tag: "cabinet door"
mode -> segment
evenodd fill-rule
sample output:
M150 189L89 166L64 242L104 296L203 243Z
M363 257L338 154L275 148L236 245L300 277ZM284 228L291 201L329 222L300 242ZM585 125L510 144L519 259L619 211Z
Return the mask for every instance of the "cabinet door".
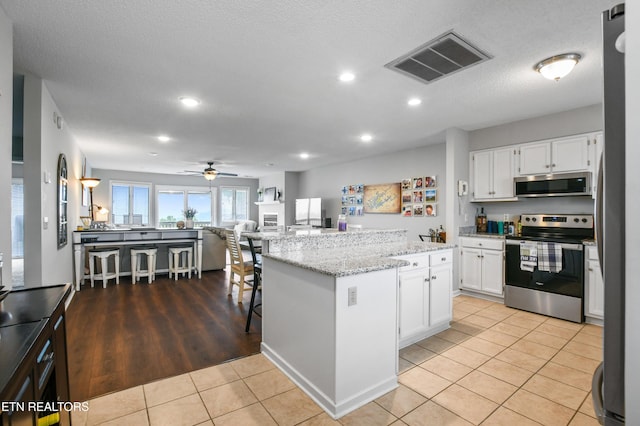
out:
M400 285L399 290L400 296L399 305L400 329L399 336L401 340L405 338L428 329L428 320L427 311L429 299L429 269L418 269L411 271L399 273L399 279Z
M514 156L515 158L514 148L507 148L493 151L493 198L510 198L514 196Z
M492 181L493 177L493 151L484 151L480 152L476 152L472 154L473 171L472 192L474 200L483 199L489 199L493 197L492 193L493 183Z
M460 250L461 274L461 287L469 289L480 290L481 288L481 272L482 274L481 259L482 251L478 249L468 248L463 248Z
M451 289L452 285L452 265L448 264L431 268L429 308L429 326L432 327L439 324L451 321L452 316L451 305L452 293Z
M551 169L551 148L549 142L543 142L541 143L524 145L520 147L520 152L519 175L532 175L549 173Z
M585 135L583 136L559 139L551 142L552 172L558 172L585 171L589 169L589 137Z
M586 289L587 293L586 297L587 303L585 315L602 319L604 314L604 284L598 260L589 260L587 263L587 284Z
M482 290L497 295L502 296L503 292L503 252L494 250L482 250Z

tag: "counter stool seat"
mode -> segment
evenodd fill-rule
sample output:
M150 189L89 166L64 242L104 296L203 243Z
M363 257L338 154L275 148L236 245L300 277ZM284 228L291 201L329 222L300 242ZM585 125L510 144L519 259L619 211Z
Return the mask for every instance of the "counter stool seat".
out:
M132 284L135 284L142 277L148 277L148 284L152 283L155 279L156 267L157 247L151 246L139 246L130 248L131 266ZM142 269L142 265L143 255L146 259L147 269Z
M120 269L119 260L120 248L95 248L88 251L90 273L91 287L94 287L94 279L101 279L103 283L103 288L105 288L109 279L115 278L116 284L119 284ZM114 272L108 272L108 260L112 255L114 258ZM100 258L100 275L95 273L95 261Z
M184 278L187 273L190 280L191 278L193 262L193 245L185 245L183 246L173 246L168 248L169 278L171 278L173 273L176 281L178 278L178 274L182 273Z

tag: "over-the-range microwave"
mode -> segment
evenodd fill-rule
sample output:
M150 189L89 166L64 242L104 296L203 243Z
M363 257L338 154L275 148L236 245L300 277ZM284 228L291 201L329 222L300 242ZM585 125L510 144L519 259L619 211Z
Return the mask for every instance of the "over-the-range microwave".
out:
M562 173L516 177L514 180L514 195L518 197L541 197L564 196L572 196L591 195L592 191L591 178L591 172L581 172L577 173Z

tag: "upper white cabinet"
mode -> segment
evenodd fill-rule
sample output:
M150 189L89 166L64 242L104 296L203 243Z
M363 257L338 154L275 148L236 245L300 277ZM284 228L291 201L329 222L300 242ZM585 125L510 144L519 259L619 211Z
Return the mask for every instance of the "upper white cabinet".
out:
M519 163L518 172L520 176L553 173L567 172L586 171L590 169L590 140L589 135L581 135L521 145L519 149Z
M472 197L474 201L486 200L513 199L513 185L516 150L512 147L507 148L503 148L479 151L472 152L470 156L471 162L472 190Z

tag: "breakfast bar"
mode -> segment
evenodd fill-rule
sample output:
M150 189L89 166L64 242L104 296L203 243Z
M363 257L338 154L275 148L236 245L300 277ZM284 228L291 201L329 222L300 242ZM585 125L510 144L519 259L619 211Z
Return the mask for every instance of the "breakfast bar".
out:
M85 251L87 247L122 246L145 246L175 244L192 244L194 248L195 266L199 278L201 278L202 270L202 247L203 233L202 229L116 229L112 230L90 230L73 232L74 261L75 271L75 289L79 292L81 284L85 278L84 267Z

